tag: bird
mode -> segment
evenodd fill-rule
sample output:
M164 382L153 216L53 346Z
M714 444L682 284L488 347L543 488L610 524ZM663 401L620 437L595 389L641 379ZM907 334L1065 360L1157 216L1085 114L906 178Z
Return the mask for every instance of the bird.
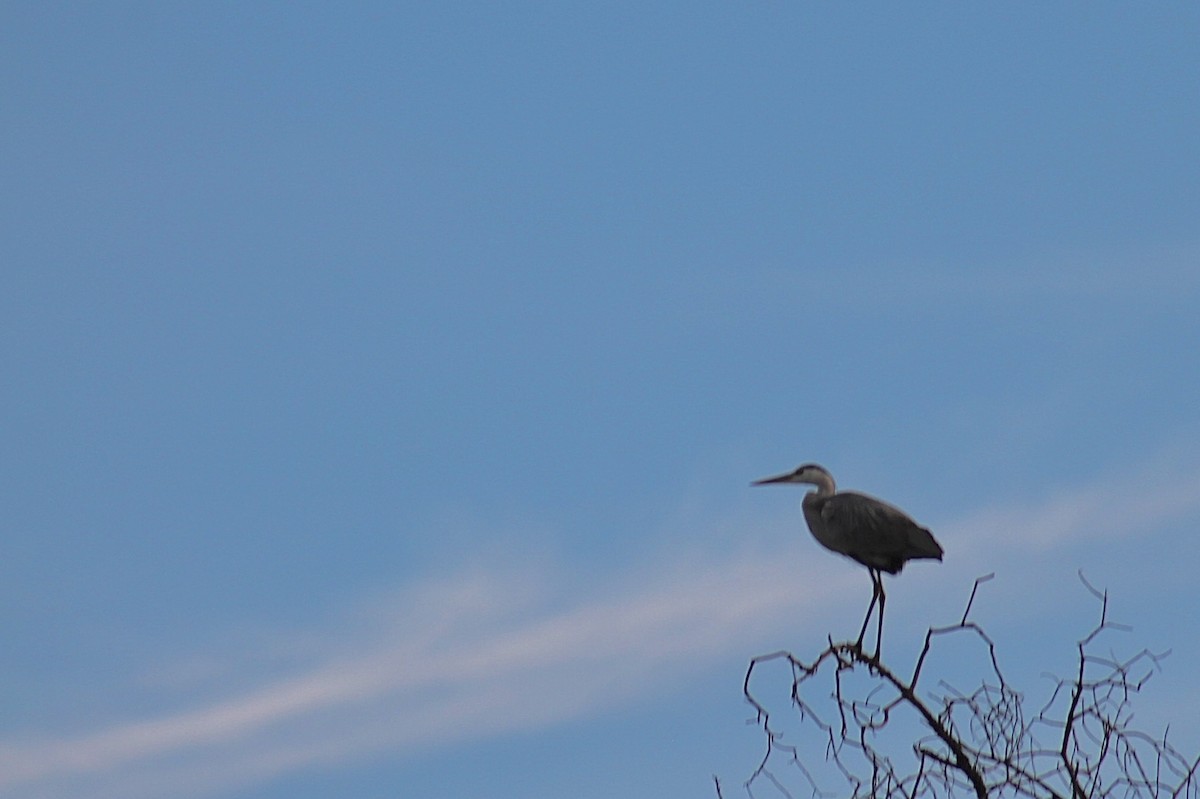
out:
M877 602L879 606L875 659L878 661L885 600L881 573L899 574L909 560L925 559L942 560L944 550L929 531L895 506L868 495L850 491L837 491L834 479L828 470L816 463L806 463L787 473L754 481L753 486L790 483L811 485L816 487L804 496L802 503L803 514L813 537L825 548L848 557L866 567L872 579L873 594L856 646L860 652L869 620Z

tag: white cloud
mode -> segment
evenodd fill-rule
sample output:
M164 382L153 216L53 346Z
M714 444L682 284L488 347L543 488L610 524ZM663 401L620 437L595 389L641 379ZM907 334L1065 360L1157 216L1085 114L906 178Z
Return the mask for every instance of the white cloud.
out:
M1038 503L983 510L952 526L977 544L990 547L998 542L1006 548L1030 547L1042 550L1067 544L1081 537L1094 541L1106 538L1141 533L1200 510L1200 471L1194 469L1163 474L1144 469L1060 492Z
M635 694L661 679L660 664L696 658L697 664L747 645L749 640L829 589L830 582L796 580L792 558L697 565L633 595L601 597L566 609L529 605L530 574L476 575L432 584L401 599L407 614L381 607L379 616L394 619L370 640L347 642L337 630L328 631L332 650L321 664L208 705L62 739L0 744L0 794L11 796L133 797L181 794L181 785L196 794L244 783L311 764L336 762L385 750L399 750L554 723Z

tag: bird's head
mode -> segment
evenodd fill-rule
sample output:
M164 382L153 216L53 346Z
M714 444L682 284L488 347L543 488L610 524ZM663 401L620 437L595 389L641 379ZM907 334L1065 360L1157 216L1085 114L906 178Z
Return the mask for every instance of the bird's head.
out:
M825 468L817 464L809 463L800 466L793 471L780 475L761 479L753 482L752 485L758 485L792 483L814 485L822 488L827 487L832 490L834 483L832 476Z

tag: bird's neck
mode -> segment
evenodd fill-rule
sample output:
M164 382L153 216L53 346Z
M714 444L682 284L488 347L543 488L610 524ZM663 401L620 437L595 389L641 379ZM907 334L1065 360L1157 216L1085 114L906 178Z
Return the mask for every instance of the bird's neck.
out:
M826 476L817 478L818 482L813 483L815 489L808 494L817 497L825 497L833 495L837 489L833 478Z

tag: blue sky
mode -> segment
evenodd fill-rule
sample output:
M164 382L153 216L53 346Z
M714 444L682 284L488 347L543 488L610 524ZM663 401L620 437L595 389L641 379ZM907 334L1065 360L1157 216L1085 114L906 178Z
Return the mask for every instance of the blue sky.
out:
M739 690L749 656L784 647L803 653L857 629L870 584L857 566L821 551L802 528L799 491L749 489L749 480L819 460L846 486L888 497L932 528L947 551L944 564L915 564L889 586L887 646L902 663L926 625L955 619L975 576L996 571L977 608L1032 694L1043 671L1063 668L1096 615L1075 571L1113 592L1113 615L1136 628L1113 647L1174 649L1138 714L1200 750L1194 665L1200 655L1195 536L1200 513L1200 9L1193 4L766 4L517 4L7 3L0 12L2 480L0 796L16 798L706 796L714 773L737 786L761 750Z

